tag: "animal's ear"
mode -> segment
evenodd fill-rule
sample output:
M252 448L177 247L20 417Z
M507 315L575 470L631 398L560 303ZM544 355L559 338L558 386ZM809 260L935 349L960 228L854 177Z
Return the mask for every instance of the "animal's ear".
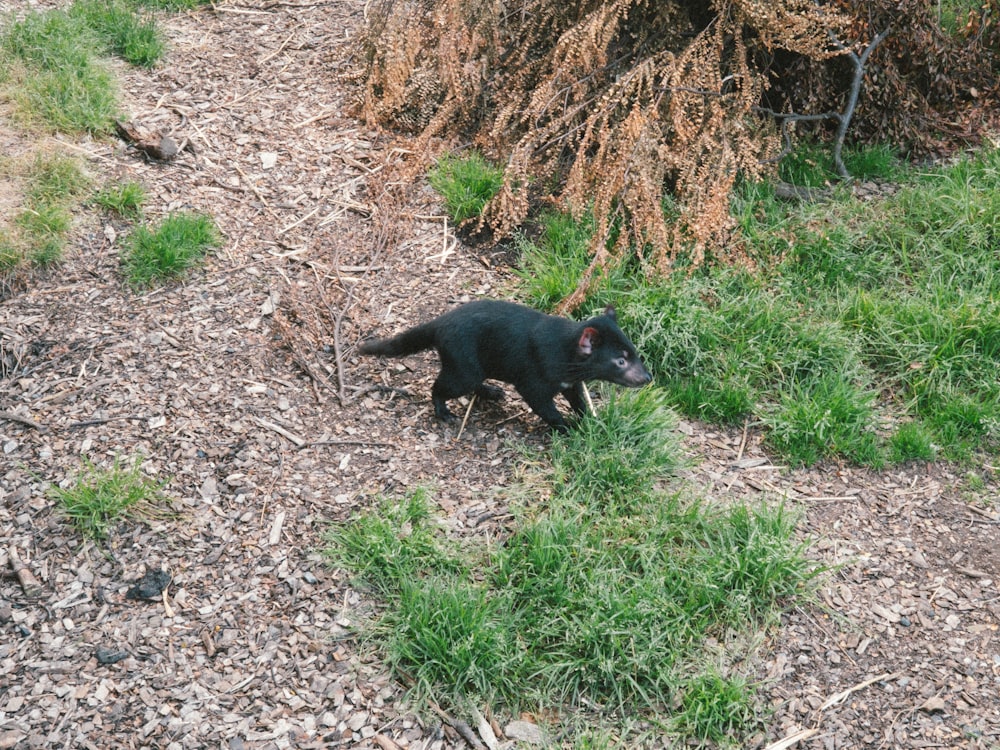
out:
M582 332L578 344L578 351L584 355L590 355L595 346L599 345L600 334L595 328L587 326Z
M604 312L605 315L615 321L616 321L616 314L614 306L612 304L608 304L605 309Z

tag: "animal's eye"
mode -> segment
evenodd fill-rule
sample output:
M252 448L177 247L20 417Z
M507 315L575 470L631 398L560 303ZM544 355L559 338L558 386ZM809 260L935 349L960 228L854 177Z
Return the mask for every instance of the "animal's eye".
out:
M627 360L626 356L621 356L616 361L616 365L621 368L625 368L627 365Z

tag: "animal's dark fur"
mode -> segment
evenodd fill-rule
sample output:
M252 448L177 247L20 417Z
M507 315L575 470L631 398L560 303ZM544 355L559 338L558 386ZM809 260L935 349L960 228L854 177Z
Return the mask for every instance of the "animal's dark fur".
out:
M531 409L556 430L565 431L568 426L552 400L562 392L576 413L582 415L586 411L582 382L589 380L603 380L630 387L641 387L652 380L632 344L618 326L613 307L608 306L604 314L583 322L547 315L519 304L494 300L481 300L466 304L391 338L366 341L357 349L363 354L400 357L435 347L441 357L441 371L433 386L432 395L436 417L449 422L455 418L446 405L446 400L472 393L484 398L501 398L503 393L501 389L483 383L487 378L512 383Z

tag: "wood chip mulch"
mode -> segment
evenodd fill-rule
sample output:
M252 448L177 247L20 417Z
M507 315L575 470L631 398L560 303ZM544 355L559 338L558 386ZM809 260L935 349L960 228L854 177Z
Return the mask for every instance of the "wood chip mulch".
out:
M13 153L42 145L81 155L96 181L135 179L147 187L150 222L178 209L208 212L227 239L203 270L181 284L135 293L121 282L117 254L128 223L81 211L70 258L52 275L29 279L0 305L0 748L466 748L474 718L413 714L400 685L354 635L378 605L321 557L323 530L384 494L429 486L448 526L455 534L501 532L518 444L545 445L546 433L516 397L475 408L463 435L434 423L429 398L433 356L381 363L352 354L357 339L401 328L463 299L505 293L503 259L458 244L429 189L414 184L404 206L389 200L391 171L407 142L369 129L352 115L355 62L350 41L362 20L363 2L235 2L164 18L170 55L152 72L118 66L130 125L141 138L169 137L178 149L163 161L127 141L29 139L0 118L0 141ZM683 478L699 493L720 501L786 497L816 558L831 567L816 603L793 610L765 633L747 670L760 681L759 696L774 710L754 746L825 748L996 748L1000 742L1000 558L995 461L969 482L966 468L911 466L876 474L832 464L797 472L774 464L755 433L681 423L692 461ZM57 511L46 487L71 482L87 459L101 465L138 456L172 502L171 515L120 524L106 545L87 544ZM9 205L14 189L0 177L0 205Z

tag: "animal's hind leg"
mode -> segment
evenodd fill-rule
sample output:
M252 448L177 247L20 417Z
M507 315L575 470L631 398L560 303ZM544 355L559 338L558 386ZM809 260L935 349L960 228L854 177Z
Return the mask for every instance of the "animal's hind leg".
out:
M442 369L432 388L432 398L436 417L441 420L447 422L455 421L456 417L448 408L446 401L478 390L482 383L482 377L477 373L465 373L442 358Z

